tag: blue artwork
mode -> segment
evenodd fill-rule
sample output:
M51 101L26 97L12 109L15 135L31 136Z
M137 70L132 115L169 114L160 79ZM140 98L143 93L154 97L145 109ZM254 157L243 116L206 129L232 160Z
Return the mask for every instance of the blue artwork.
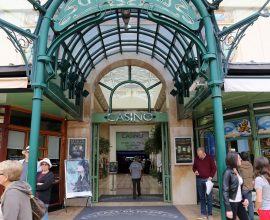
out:
M251 128L250 121L247 119L237 119L229 122L225 122L224 125L224 129L225 137L228 138L233 138L237 137L250 136L251 134Z
M258 132L258 134L269 134L270 132L270 116L259 116L261 117L256 117L257 126Z

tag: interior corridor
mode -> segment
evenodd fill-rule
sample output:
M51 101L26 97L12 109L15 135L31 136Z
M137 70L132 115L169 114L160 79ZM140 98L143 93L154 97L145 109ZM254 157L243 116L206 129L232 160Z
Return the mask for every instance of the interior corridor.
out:
M132 183L131 176L128 174L109 174L106 178L102 179L99 180L99 195L127 195L132 194ZM141 182L141 189L142 195L154 195L161 194L163 193L162 188L162 184L157 182L159 181L158 180L150 175L143 175Z

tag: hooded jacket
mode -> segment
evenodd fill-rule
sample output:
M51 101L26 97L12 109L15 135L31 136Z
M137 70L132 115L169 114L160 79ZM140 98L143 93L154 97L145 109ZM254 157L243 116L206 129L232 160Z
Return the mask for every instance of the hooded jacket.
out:
M253 188L253 169L252 164L248 161L242 161L241 166L239 169L241 177L243 178L243 190L248 191L249 191L253 190L254 186Z
M4 220L32 220L32 210L29 197L30 187L26 182L20 181L14 181L6 188L1 198L1 207Z

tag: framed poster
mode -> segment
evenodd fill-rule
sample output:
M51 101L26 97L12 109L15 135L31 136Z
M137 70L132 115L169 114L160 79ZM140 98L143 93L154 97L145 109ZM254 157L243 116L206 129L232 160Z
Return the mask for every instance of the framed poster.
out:
M68 159L82 160L85 159L86 151L86 138L69 138L68 141Z
M191 137L177 137L176 136L174 145L175 147L175 164L178 165L188 165L193 164L194 158L193 141Z
M117 173L118 171L118 162L110 162L109 165L109 173Z
M89 161L87 160L65 160L65 182L66 198L83 197L87 197L92 196L90 180L91 179L90 174L90 170Z

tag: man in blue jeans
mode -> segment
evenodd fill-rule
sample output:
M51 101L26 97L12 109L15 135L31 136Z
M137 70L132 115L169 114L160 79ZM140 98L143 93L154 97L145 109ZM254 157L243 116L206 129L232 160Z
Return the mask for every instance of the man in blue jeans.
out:
M133 199L136 199L136 188L137 190L138 196L141 196L141 188L140 184L142 173L142 167L141 163L138 162L138 158L136 155L134 158L134 161L131 163L129 168L133 184Z
M205 219L212 220L212 190L208 196L206 193L206 184L207 180L212 180L216 172L216 166L214 161L213 158L205 153L205 149L203 147L199 147L198 149L197 147L197 155L195 158L193 166L193 172L195 173L196 177L196 183L197 189L199 196L201 211L201 215L196 219ZM207 201L207 210L206 207L206 199Z

